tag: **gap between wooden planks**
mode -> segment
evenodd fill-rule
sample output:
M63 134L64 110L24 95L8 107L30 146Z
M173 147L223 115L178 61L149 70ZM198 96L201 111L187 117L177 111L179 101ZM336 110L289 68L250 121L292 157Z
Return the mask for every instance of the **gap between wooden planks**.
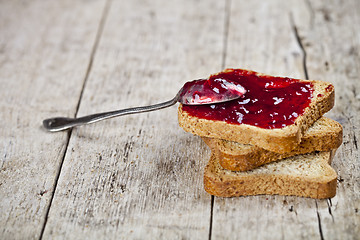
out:
M213 216L212 239L228 238L271 239L297 239L301 238L340 239L355 239L360 233L359 223L360 219L358 211L360 203L359 188L359 152L357 146L359 118L359 87L356 83L359 79L359 64L358 52L360 45L358 35L359 12L354 9L359 9L359 1L350 1L344 4L335 1L327 2L305 1L301 2L297 1L271 1L261 4L257 1L247 2L232 1L228 46L228 51L226 61L227 66L240 66L278 75L317 79L331 82L335 85L336 93L336 104L334 109L326 115L338 121L344 126L344 145L339 149L333 164L339 175L338 190L337 196L328 200L316 200L291 197L271 196L264 196L229 199L215 198ZM238 31L238 23L243 23L240 31Z
M31 1L4 1L0 3L0 79L1 85L0 92L2 99L0 106L2 117L0 124L1 159L0 182L0 238L4 239L39 238L54 187L56 176L59 171L69 136L66 132L55 134L48 134L40 126L41 120L55 114L73 116L75 111L96 33L96 27L100 19L101 13L92 10L102 8L104 1L93 1L85 5L79 2L67 1L55 1L47 2L35 0Z
M111 20L106 24L99 50L94 59L94 70L90 72L89 82L84 90L79 115L103 110L151 103L172 97L172 91L181 85L181 81L194 75L201 77L217 71L221 63L218 56L223 55L228 66L249 68L272 74L304 78L304 58L310 78L332 81L341 94L337 94L337 104L329 116L344 124L344 144L333 163L340 174L339 193L332 201L318 201L288 197L257 197L233 199L214 199L213 226L210 237L217 238L243 236L266 237L258 233L263 231L267 238L292 237L350 238L359 235L359 216L356 211L359 205L358 165L354 164L359 158L357 147L359 116L358 99L359 61L356 57L360 45L355 35L358 18L356 0L340 6L309 2L283 4L277 1L266 3L229 1L225 4L199 3L200 15L195 16L195 10L187 13L186 5L175 10L169 4L162 10L140 1L133 4L123 5L116 3L109 16ZM176 236L206 238L210 230L207 224L210 218L209 197L203 192L201 184L202 166L206 163L208 151L199 139L186 135L173 124L177 120L171 115L177 110L169 109L162 113L152 113L85 127L74 130L59 180L59 185L43 237L57 237L86 236L93 238L107 236L116 238L120 235L134 237L150 232L148 236L159 237ZM36 130L29 135L23 133L24 127L39 125L39 119L33 117L16 125L20 130L16 132L4 131L7 146L1 178L10 187L2 189L2 208L8 210L3 230L4 236L38 236L49 196L59 162L65 150L66 134L47 136L43 143L26 144L33 135L40 134ZM52 112L74 115L83 79L96 31L91 31L91 36L84 46L85 52L78 65L68 64L70 77L78 76L77 81L65 88L59 88L59 80L50 83L54 91L43 92L39 81L32 84L13 110L2 105L10 120L3 123L2 129L9 129L9 124L20 117L14 113L27 102L34 108L44 108L38 103L55 96L58 100L49 105ZM33 204L28 197L39 188L39 183L33 175L34 169L51 159L43 172L35 172L47 179L37 203ZM4 84L25 83L37 67L28 67L29 71L5 76L24 80L23 82L9 81ZM150 81L159 78L156 82L164 83L159 94L147 95L152 86ZM134 32L125 43L120 44L119 26ZM38 153L60 139L59 147L37 159ZM91 18L94 5L81 11L84 15L82 24ZM9 193L17 187L23 191L20 202ZM214 13L211 6L223 13L219 19L210 19L206 14ZM203 31L193 44L188 29ZM13 90L4 94L8 100L23 95ZM62 26L67 25L66 17L80 10L75 7L69 14L59 20ZM180 47L175 51L166 39L169 35ZM30 176L32 186L22 185L20 179ZM227 6L231 8L228 31L225 16ZM63 96L67 96L73 107L60 104ZM53 49L42 45L40 53L48 54ZM35 63L42 67L47 66L41 55ZM180 24L172 20L185 18L193 20ZM34 99L30 92L41 92L42 98ZM10 33L9 38L22 39L21 35ZM43 39L56 35L43 31ZM289 20L292 12L297 33ZM40 119L49 116L48 108L41 115ZM92 20L97 26L101 12ZM30 34L36 46L42 43ZM158 129L158 122L164 120L168 122ZM25 157L32 149L34 154L29 156L30 164ZM130 84L115 80L125 78L129 80ZM17 163L21 165L22 172L15 171ZM51 38L50 44L58 44L56 38ZM168 24L159 28L158 23L164 21ZM30 110L28 116L36 115L37 111ZM130 200L141 195L147 196L134 201ZM100 10L103 2L94 2ZM224 45L224 35L227 31L229 35ZM220 37L212 36L211 32L218 32ZM238 22L243 23L241 35ZM58 72L54 69L53 73L58 80ZM138 4L145 5L142 9L137 9ZM186 66L180 73L178 66ZM39 205L37 212L30 209ZM34 73L44 77L44 72ZM122 12L125 16L113 16ZM180 77L170 82L175 75ZM130 42L134 48L128 50ZM149 26L139 29L135 26ZM20 232L18 226L25 226ZM174 53L179 59L173 60ZM138 84L146 85L139 89ZM222 50L225 45L229 51ZM338 26L344 26L345 32ZM10 85L8 89L17 89ZM137 12L130 14L135 8Z
M208 238L210 215L210 196L203 191L202 182L202 169L207 159L208 151L200 140L186 134L178 127L175 107L155 112L129 116L79 128L73 130L44 232L44 238L81 236L87 238L144 238ZM114 1L111 5L89 77L83 92L78 115L119 108L150 104L170 99L175 95L185 81L207 76L209 72L216 72L220 70L224 39L225 5L221 2L213 1L201 2L193 1L185 3L179 1L175 3L159 2L148 4L142 1L122 2Z

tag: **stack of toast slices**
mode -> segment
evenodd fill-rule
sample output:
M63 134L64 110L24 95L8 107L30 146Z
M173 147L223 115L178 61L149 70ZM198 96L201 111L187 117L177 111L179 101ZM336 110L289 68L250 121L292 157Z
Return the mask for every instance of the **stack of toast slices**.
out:
M204 189L213 196L230 197L267 194L265 195L288 195L320 199L333 197L336 193L337 175L335 171L330 165L336 150L342 143L342 127L338 122L322 116L334 107L334 87L330 83L312 80L298 80L312 83L313 92L310 102L301 115L297 117L292 124L281 128L268 129L246 124L231 124L223 121L211 120L189 114L180 104L178 111L179 125L186 131L201 137L211 150L211 157L204 171ZM260 78L267 75L256 73Z

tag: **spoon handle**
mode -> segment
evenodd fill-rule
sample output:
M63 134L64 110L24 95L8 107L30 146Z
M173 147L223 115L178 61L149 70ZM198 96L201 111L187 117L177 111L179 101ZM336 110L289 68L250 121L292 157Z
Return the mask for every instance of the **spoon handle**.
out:
M119 110L113 111L94 114L77 118L69 118L61 117L51 118L43 120L43 126L48 130L54 132L68 129L76 126L88 124L115 117L120 116L131 114L146 112L153 111L164 108L169 107L173 105L177 102L178 96L168 101L162 103L146 106L130 108Z

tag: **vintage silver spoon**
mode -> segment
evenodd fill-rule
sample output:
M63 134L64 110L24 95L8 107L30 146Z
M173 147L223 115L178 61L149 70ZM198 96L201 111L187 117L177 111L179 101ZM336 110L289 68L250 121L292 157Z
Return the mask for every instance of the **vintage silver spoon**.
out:
M48 130L54 132L68 129L76 126L93 123L103 120L115 117L131 114L153 111L171 106L179 102L186 105L195 105L219 103L236 99L242 96L246 91L241 85L227 81L223 79L214 79L210 84L208 80L201 79L188 82L184 85L173 99L162 103L147 106L130 108L113 111L94 114L77 118L56 117L43 120L43 126Z

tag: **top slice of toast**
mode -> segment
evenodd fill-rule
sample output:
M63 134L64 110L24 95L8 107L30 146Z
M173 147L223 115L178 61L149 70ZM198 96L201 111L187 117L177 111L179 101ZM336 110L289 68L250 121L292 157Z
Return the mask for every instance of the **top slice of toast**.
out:
M257 146L273 152L283 153L288 152L295 148L300 142L302 137L308 128L324 114L330 110L334 105L334 100L335 94L333 85L326 82L314 80L298 80L301 82L312 83L313 92L310 104L305 109L302 115L298 116L293 124L280 128L270 129L266 129L246 124L231 124L224 121L210 120L193 116L184 110L181 104L178 109L178 114L179 124L185 131L204 137L223 139L240 143L249 144ZM256 73L259 76L270 76L264 74Z

